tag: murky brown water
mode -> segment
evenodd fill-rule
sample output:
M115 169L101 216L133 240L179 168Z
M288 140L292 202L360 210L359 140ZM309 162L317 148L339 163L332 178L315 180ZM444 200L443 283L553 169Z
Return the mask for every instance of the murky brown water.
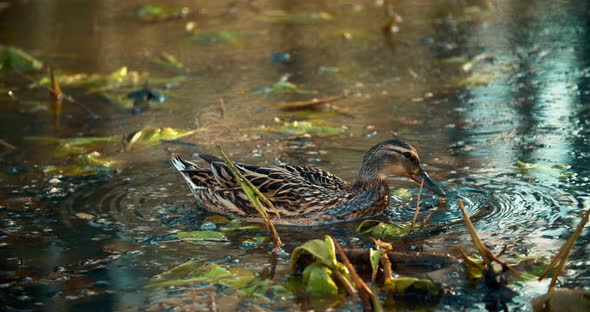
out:
M220 143L233 160L262 164L285 163L319 166L353 181L364 152L373 144L396 136L416 146L430 174L451 192L447 209L435 209L430 194L424 197L424 210L433 212L431 223L443 225L462 218L454 202L458 196L466 201L470 214L480 216L475 225L485 242L496 250L508 243L508 255L550 256L561 246L588 207L589 144L587 139L590 92L590 5L582 1L494 2L495 8L485 8L486 1L396 1L395 7L403 20L393 37L382 34L383 8L371 1L254 1L255 9L241 2L228 12L228 1L202 3L183 1L173 4L202 12L183 20L149 24L139 22L135 14L140 1L17 1L0 13L0 44L21 47L64 72L109 73L122 66L159 77L186 75L186 81L166 92L167 101L137 115L83 89L62 88L99 116L95 119L77 105L65 104L59 128L48 110L29 110L26 101L48 101L46 89L28 89L29 80L18 73L0 74L0 138L17 147L13 152L0 149L0 259L0 300L6 309L89 310L161 309L186 304L177 298L192 299L193 308L206 310L210 292L215 292L221 310L329 308L329 303L310 302L301 298L264 302L212 285L196 285L189 290L153 290L143 288L153 275L193 258L257 272L268 268L270 247L242 248L243 234L230 235L229 243L196 244L162 241L170 232L199 229L206 214L199 212L183 181L168 162L169 154L213 153L213 144ZM43 166L69 164L52 147L24 140L32 136L64 137L126 135L144 127L202 128L201 132L176 141L122 153L119 145L100 151L125 163L117 172L86 177L58 177L41 173ZM321 97L336 95L347 89L351 96L337 103L337 113L296 114L265 107L270 102L309 99L309 94L256 94L255 89L273 84L287 73L290 81ZM288 251L303 242L331 233L349 247L370 246L369 242L353 231L355 224L341 224L310 229L279 227ZM423 239L403 243L403 249L452 252L456 246L470 247L464 226L457 225ZM563 277L565 286L590 289L587 257L590 239L587 230L579 239ZM284 121L307 120L318 125L343 128L343 134L301 136L263 132L257 127L275 124L276 117ZM464 288L445 295L434 310L485 309L482 290ZM261 17L270 9L294 12L329 12L333 20L286 23L275 23ZM527 282L513 286L519 294L506 304L511 310L526 311L531 298L545 291L547 283ZM243 37L218 41L192 39L185 29L186 22L195 21L198 31L248 32ZM416 199L395 197L387 216L393 220L411 220ZM149 56L164 52L174 55L189 69L182 73L154 64ZM485 52L489 57L465 71L457 58L471 59ZM276 278L279 282L288 279L288 257L280 258ZM291 62L271 63L272 53L289 52ZM390 184L419 192L416 184L394 178ZM355 298L335 306L347 310L361 309ZM537 168L519 170L517 161L537 164ZM220 117L218 99L226 101L224 119ZM82 212L97 217L88 222L75 214ZM19 99L9 98L7 90L13 90ZM263 231L252 231L250 236L266 235ZM168 1L153 1L168 6Z

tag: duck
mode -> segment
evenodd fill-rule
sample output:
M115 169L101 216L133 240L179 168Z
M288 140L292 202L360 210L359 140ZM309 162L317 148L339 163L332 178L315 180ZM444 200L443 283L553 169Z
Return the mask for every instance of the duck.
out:
M430 177L421 164L419 156L415 148L402 140L392 139L374 145L364 155L356 182L349 183L333 174L317 167L285 165L279 166L260 166L236 163L237 169L270 200L278 211L280 218L271 219L274 224L310 226L352 221L379 215L389 208L390 189L386 180L386 176L400 176L409 178L442 197L446 196L445 191L435 182ZM258 212L252 205L246 195L221 158L210 155L197 155L205 164L197 164L173 154L171 158L172 164L180 173L186 182L199 205L210 212L251 222L262 222ZM275 213L265 206L269 216L273 217Z

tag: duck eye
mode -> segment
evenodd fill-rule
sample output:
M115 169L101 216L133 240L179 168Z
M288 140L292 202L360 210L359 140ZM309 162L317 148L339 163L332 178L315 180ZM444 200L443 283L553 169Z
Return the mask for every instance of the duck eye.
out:
M405 152L404 151L403 156L408 159L412 159L412 154L409 152Z

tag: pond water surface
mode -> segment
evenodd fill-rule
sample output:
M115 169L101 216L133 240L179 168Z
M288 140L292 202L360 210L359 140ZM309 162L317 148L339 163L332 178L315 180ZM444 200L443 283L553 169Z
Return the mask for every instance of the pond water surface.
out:
M431 176L452 194L443 208L425 191L422 210L433 213L429 223L441 226L462 219L455 200L463 198L483 240L496 252L508 245L507 257L554 255L589 208L590 133L590 2L582 1L395 1L395 11L403 18L394 34L383 33L384 10L379 1L263 1L239 2L151 1L164 6L185 6L195 13L184 19L153 23L143 22L135 15L141 1L14 1L0 13L0 44L23 48L61 73L110 73L122 67L160 77L185 76L185 80L165 91L167 101L136 112L115 104L102 94L84 88L61 86L83 106L66 102L58 123L51 113L46 89L27 87L46 73L1 73L0 78L0 138L17 148L0 147L0 299L3 309L86 310L207 310L213 292L220 311L264 309L290 310L335 308L360 311L360 303L355 297L339 302L306 299L303 295L267 299L247 296L226 287L205 283L177 288L144 288L154 275L192 259L263 274L270 269L272 247L243 245L244 239L267 236L263 229L229 234L229 242L196 243L166 240L171 232L199 230L208 214L200 211L181 177L168 162L171 152L189 158L196 153L214 153L213 144L222 144L231 159L245 163L314 165L353 181L364 152L376 143L393 138L405 139L416 147ZM42 143L30 137L71 137L126 136L145 127L200 129L196 134L128 151L118 144L98 147L98 152L120 161L116 169L71 176L46 168L76 164L76 156L60 154L54 144ZM347 247L369 247L371 242L353 230L358 222L309 228L278 227L287 252L304 242L331 234ZM456 255L456 246L472 250L465 226L459 223L421 239L392 243L398 251L434 251ZM580 237L562 276L563 286L590 289L588 230ZM439 302L429 306L435 310L486 310L482 286L451 288ZM338 109L328 112L284 112L266 104L338 95L347 89L349 97L335 103ZM389 185L409 189L411 196L392 195L392 206L385 216L394 221L411 221L419 187L408 180L394 178ZM518 295L504 302L511 311L530 311L530 299L546 291L547 283L533 281L512 286ZM339 129L335 135L262 130L260 126L275 127L294 121L308 121L315 125ZM261 89L278 81L285 75L305 92L260 93ZM154 63L153 58L164 52L174 56L186 66L182 71ZM288 255L277 260L275 279L278 284L289 279ZM285 21L277 17L276 10L309 15ZM197 35L187 33L187 23L193 21ZM222 118L218 98L223 98L225 109ZM227 32L224 38L214 32ZM463 279L462 273L450 278Z

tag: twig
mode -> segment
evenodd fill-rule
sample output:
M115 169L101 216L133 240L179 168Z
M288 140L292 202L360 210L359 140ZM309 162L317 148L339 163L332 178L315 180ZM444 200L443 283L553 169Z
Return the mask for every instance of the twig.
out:
M219 100L219 104L220 114L222 119L224 118L225 110L225 105L223 97L220 97Z
M283 110L288 111L303 110L310 109L317 109L324 104L329 104L329 103L344 99L348 97L348 90L343 90L342 94L336 96L321 98L314 98L310 100L301 101L283 102L278 102L265 105L265 107L276 107Z
M546 276L551 269L555 269L549 288L549 292L553 290L557 281L557 279L566 263L569 256L574 246L576 241L581 234L584 227L590 218L590 210L588 210L577 227L576 229L560 250L554 257L548 266L538 278L539 281L546 277Z
M85 111L94 119L98 119L100 115L98 115L83 104L77 101L71 96L62 92L63 98L66 101L77 105ZM21 72L17 71L15 72L17 74L26 80L30 82L35 82L35 80L29 76ZM54 90L50 87L45 87L52 95L57 96L57 95Z
M2 139L0 139L0 145L4 146L5 147L9 150L14 150L17 148L14 146Z
M420 205L421 195L423 188L424 183L424 179L422 177L418 194L417 199L416 209L412 219L410 230L409 232L412 233L414 232L414 228L418 215L420 211Z
M432 216L432 212L431 211L421 223L419 230L420 231L424 228L427 222L430 218Z
M278 219L281 220L278 211L270 201L244 176L240 173L236 166L224 153L220 145L215 145L217 151L236 180L240 185L255 209L259 212L270 235L274 245L274 250L278 251L282 250L282 243L277 231L264 207L262 206L261 201L265 203L268 207L274 211Z
M508 270L517 275L520 276L520 273L501 260L495 255L486 247L477 233L472 223L461 199L458 199L459 208L460 208L463 215L464 221L470 234L472 240L474 245L479 252L483 260L485 265L491 265L492 262L496 262L501 265L503 269Z
M334 240L334 245L343 263L349 271L351 277L358 291L358 294L363 304L363 311L381 311L384 309L380 306L380 302L376 298L376 296L373 292L357 273L354 267L349 260L346 254L338 242Z
M209 295L209 302L208 309L209 307L209 312L218 312L215 297L215 292L210 292Z
M64 97L64 93L63 93L59 84L54 74L53 66L49 64L48 69L51 85L50 95L53 100L51 104L55 118L55 123L56 127L59 127L63 101Z

